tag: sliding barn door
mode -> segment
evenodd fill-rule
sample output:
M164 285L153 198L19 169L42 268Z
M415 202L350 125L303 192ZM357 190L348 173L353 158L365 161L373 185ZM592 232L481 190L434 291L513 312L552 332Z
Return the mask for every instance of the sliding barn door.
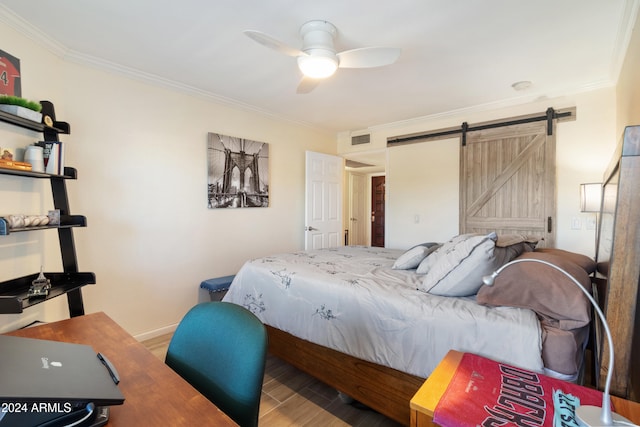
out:
M460 233L487 233L494 230L499 234L522 234L536 236L544 240L539 243L537 247L553 247L555 243L555 120L553 128L553 135L547 135L547 121L530 123L469 132L466 136L466 144L461 147L460 190Z

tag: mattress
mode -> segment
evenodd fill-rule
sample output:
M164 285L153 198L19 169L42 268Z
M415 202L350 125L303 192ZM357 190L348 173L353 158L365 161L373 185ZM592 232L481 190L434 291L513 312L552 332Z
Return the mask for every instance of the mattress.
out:
M445 297L433 295L417 290L422 277L413 270L395 270L390 267L404 251L381 248L348 246L314 251L288 253L250 260L238 272L223 300L246 307L266 324L308 341L375 363L426 378L450 349L476 354L538 372L543 371L542 348L542 329L534 311L510 307L490 307L477 304L474 297Z

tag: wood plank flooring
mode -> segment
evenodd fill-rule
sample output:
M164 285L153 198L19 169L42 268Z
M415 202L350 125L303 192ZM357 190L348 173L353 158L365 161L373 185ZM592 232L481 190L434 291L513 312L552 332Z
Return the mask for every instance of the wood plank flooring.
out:
M273 356L269 355L267 359L260 410L259 423L261 427L299 426L303 427L320 426L399 427L399 424L369 409L343 403L335 390L292 366ZM155 355L163 361L172 334L168 334L142 342Z

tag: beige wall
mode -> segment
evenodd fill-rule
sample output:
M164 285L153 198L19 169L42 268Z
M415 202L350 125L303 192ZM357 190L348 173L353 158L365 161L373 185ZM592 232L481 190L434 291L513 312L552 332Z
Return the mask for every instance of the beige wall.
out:
M620 74L616 92L617 96L617 135L621 138L624 127L630 125L640 125L640 20L640 14L638 14L633 32L632 33L624 63Z
M406 248L419 243L435 241L442 242L457 234L458 226L459 163L458 158L459 145L457 138L395 147L389 150L388 165L386 182L387 188L387 214L385 242L388 247L397 248Z
M98 285L84 288L86 312L105 311L130 332L141 337L153 335L172 328L192 305L208 295L197 287L203 279L235 273L247 259L276 252L302 249L304 241L304 172L305 150L335 153L335 137L258 114L227 107L220 104L60 59L6 26L0 26L0 39L4 40L2 48L21 59L23 96L32 99L49 99L55 103L58 119L71 123L71 134L62 136L67 148L67 164L78 169L79 180L68 183L72 213L87 215L88 227L74 230L80 270L96 272ZM270 207L238 210L207 210L206 140L208 132L216 132L270 143ZM45 270L60 270L61 266L55 231L15 233L0 240L0 281L32 273L44 265ZM22 212L45 212L52 207L48 182L0 176L3 200L0 215ZM22 316L0 315L0 330L15 328L36 319L51 320L68 316L63 297L27 310ZM43 137L35 133L0 124L1 144L23 147Z
M577 117L575 121L560 123L557 128L557 183L558 197L557 220L557 243L559 247L591 255L595 254L595 231L585 227L588 221L594 219L593 214L579 213L579 183L599 182L615 146L615 87L608 87L571 96L509 106L435 117L428 117L372 128L370 150L385 149L387 137L459 126L462 122L475 123L527 114L544 112L548 107L560 108L577 107ZM458 233L459 138L446 140L416 143L388 149L387 178L387 211L386 243L388 247L407 248L419 242L445 240ZM342 154L357 153L364 150L362 146L351 147L349 134L339 134L338 151ZM580 229L572 229L573 219L580 220Z

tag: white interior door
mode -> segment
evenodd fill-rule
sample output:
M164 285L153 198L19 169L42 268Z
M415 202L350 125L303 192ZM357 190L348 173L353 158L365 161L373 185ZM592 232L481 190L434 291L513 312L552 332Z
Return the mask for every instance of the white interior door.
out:
M305 231L305 250L342 246L344 242L342 221L343 213L343 181L344 161L342 157L307 151L306 156Z
M368 225L368 209L365 209L366 197L366 181L365 176L359 174L349 173L349 193L348 200L349 202L348 245L366 245L365 225Z

